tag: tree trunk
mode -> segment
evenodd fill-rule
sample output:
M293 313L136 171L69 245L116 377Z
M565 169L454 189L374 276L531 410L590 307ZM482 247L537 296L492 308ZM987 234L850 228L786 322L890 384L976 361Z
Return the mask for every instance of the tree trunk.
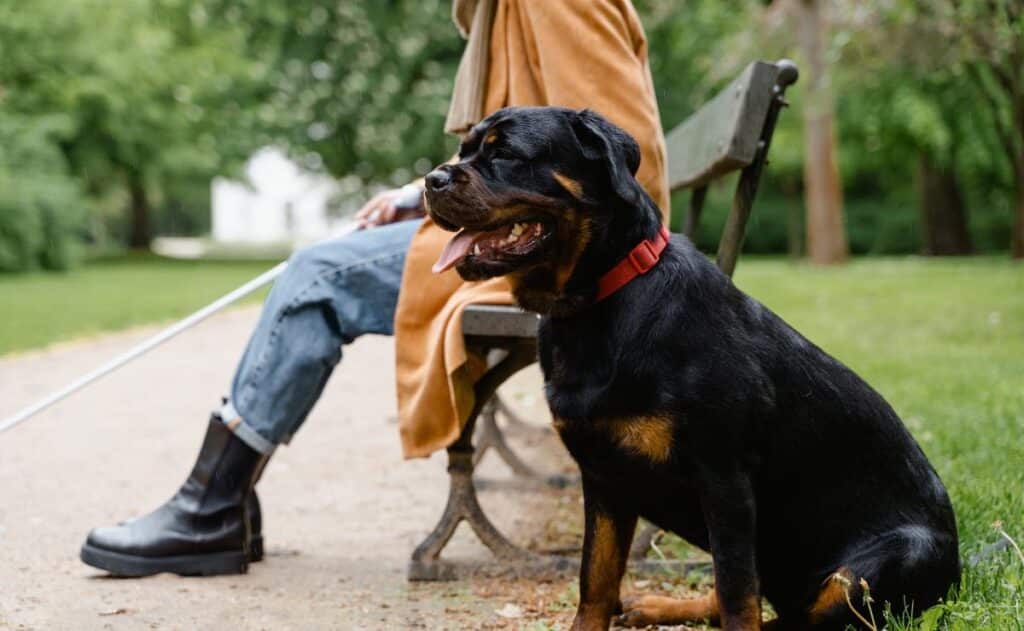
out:
M967 227L967 216L962 194L955 172L948 166L940 167L935 165L930 157L921 153L918 162L918 183L922 228L923 254L933 256L967 255L973 253L973 247Z
M130 196L129 215L130 225L129 246L133 249L149 249L151 240L150 213L150 205L141 174L133 171L128 176L128 183Z
M805 201L807 208L807 249L812 262L819 264L832 264L844 261L849 255L843 220L843 201L836 156L837 152L834 125L834 108L830 87L825 49L825 36L827 28L819 0L794 0L794 9L797 14L797 31L807 70L803 84L805 101L803 109L805 140L804 175L805 185Z

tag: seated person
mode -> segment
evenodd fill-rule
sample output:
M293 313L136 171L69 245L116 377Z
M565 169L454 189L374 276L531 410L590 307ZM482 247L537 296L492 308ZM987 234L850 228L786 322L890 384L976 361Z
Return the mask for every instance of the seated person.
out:
M133 576L172 572L184 575L241 573L262 556L259 509L254 487L271 454L300 428L342 356L341 347L365 333L395 334L401 441L405 457L425 457L455 441L473 406L473 384L484 368L482 359L469 356L462 342L460 319L462 309L471 303L512 304L505 279L466 284L453 270L434 276L430 269L451 236L423 217L421 183L376 195L357 215L365 229L297 252L265 302L260 319L243 354L223 405L211 417L194 469L177 494L153 512L116 526L93 529L82 548L82 561L115 574ZM669 207L664 141L648 63L645 35L631 0L454 0L453 18L468 42L457 75L445 130L462 134L489 113L506 106L553 105L597 110L632 134L641 145L642 161L637 178L666 213Z

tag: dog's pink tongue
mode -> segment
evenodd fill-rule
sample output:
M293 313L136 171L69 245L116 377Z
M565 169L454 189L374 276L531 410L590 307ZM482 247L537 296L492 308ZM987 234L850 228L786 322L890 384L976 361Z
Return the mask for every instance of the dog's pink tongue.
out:
M477 235L466 230L462 230L455 235L449 242L432 268L433 273L441 273L453 267L468 254L472 246Z

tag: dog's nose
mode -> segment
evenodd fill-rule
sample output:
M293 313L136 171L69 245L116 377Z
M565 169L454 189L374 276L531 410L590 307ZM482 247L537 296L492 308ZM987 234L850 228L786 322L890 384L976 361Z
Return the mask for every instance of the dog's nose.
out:
M425 180L428 189L434 191L441 191L448 187L451 183L451 177L448 171L439 168L432 171L426 175Z

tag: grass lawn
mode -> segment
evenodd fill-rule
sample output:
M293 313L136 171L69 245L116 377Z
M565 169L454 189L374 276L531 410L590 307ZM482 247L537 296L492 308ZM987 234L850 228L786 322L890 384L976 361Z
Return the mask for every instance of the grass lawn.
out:
M1000 520L1007 534L1024 545L1024 265L997 257L955 260L895 259L863 259L839 268L822 269L780 260L747 257L738 264L737 284L773 309L812 340L860 373L888 399L913 431L949 488L958 515L965 568L963 583L954 600L929 612L917 627L889 620L889 629L1024 630L1024 561L1011 549L1000 551L973 566L966 560L1000 538L992 524ZM0 277L0 354L94 333L183 316L269 267L269 263L179 262L147 257L94 263L70 274ZM833 470L808 475L858 475L839 462Z
M93 262L66 274L38 273L23 275L0 275L0 355L43 346L105 331L120 330L134 325L172 320L186 315L273 266L274 262L230 261L181 261L146 255L137 255ZM259 292L248 300L259 300L264 294Z
M937 609L918 627L890 623L889 628L946 628L960 630L1024 630L1024 561L1011 550L1001 552L972 567L966 560L1000 538L991 525L1000 520L1006 532L1024 546L1024 265L993 258L961 260L881 259L857 261L843 268L820 269L773 260L741 259L736 283L770 307L816 343L854 369L885 396L909 426L948 487L957 513L966 572L956 601ZM837 461L835 471L809 474L858 475ZM931 626L937 616L943 617L939 626Z

